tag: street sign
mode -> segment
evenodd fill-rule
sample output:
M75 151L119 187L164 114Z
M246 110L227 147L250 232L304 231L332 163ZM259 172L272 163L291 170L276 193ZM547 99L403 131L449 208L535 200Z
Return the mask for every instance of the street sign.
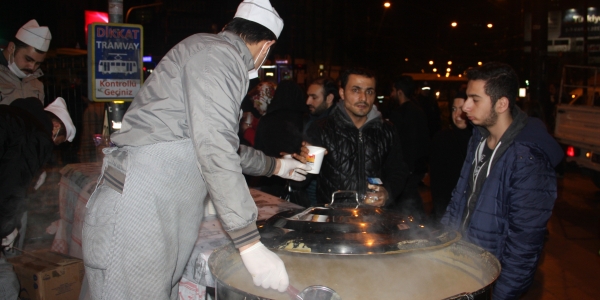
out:
M114 23L93 23L88 26L88 98L94 101L103 102L119 100L131 101L140 89L143 78L143 30L142 25Z

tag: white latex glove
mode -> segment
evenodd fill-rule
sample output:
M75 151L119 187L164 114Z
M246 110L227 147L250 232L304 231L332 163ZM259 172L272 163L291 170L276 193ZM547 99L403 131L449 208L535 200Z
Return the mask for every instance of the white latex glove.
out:
M18 230L15 228L12 233L11 233L7 236L3 238L2 237L1 246L3 248L11 249L13 246L14 241L16 237L18 234Z
M302 181L306 179L307 170L309 172L312 168L306 164L303 163L293 158L287 157L279 158L280 164L279 172L276 175L283 178L298 181Z
M289 278L283 262L276 254L269 250L260 242L259 242L246 249L239 253L245 266L252 276L254 284L257 286L261 286L266 289L271 288L276 289L280 292L285 292L289 284Z

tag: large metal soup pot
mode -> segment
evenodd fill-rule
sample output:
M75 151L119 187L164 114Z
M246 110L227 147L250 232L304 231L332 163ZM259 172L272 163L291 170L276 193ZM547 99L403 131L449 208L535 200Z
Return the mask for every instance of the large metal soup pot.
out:
M277 214L259 226L261 241L284 261L292 286L300 290L308 286L321 285L335 290L344 300L361 299L491 299L491 289L500 272L500 264L492 254L477 246L462 240L458 232L428 226L394 212L358 204L288 211ZM290 299L287 294L254 286L251 276L244 266L238 251L231 244L215 251L209 259L209 267L215 279L217 299Z

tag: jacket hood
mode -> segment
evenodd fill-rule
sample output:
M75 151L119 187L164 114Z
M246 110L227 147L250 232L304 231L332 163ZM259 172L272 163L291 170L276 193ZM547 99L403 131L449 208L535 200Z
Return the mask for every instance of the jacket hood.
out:
M382 116L380 112L378 110L376 105L373 105L371 110L367 115L367 120L363 126L373 121L383 122ZM343 100L342 100L337 103L336 108L337 109L341 112L344 117L350 124L354 125L344 106L344 104Z
M525 143L534 143L547 155L552 166L555 167L560 163L564 155L563 150L555 139L549 134L547 134L547 129L544 123L538 118L529 117L527 124L514 140Z
M515 105L512 111L512 115L513 121L509 126L500 139L497 149L494 149L494 154L493 159L490 165L490 169L494 165L497 160L499 160L502 155L505 151L512 143L512 142L525 126L528 119L526 113L522 111L519 107ZM481 132L483 137L486 138L488 137L490 133L485 127L481 126L476 126Z
M542 121L536 118L530 117L517 106L514 106L512 113L513 121L501 138L499 142L499 147L495 151L494 159L491 164L492 166L502 155L509 146L515 141L526 143L534 143L547 155L552 165L556 166L563 158L562 149L553 137L547 134L547 130ZM475 126L482 136L482 140L489 135L489 131L485 128L481 126Z

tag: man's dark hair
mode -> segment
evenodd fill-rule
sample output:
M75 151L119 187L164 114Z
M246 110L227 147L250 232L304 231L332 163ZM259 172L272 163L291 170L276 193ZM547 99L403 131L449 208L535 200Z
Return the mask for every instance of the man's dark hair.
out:
M270 30L264 26L258 23L248 20L241 18L235 18L226 25L223 30L225 31L229 31L239 36L248 44L255 44L265 40L271 41L272 40L277 40L277 36Z
M323 99L326 99L329 94L333 94L334 97L333 102L334 104L338 102L340 98L338 89L339 89L338 85L337 84L333 79L325 77L321 77L313 81L309 84L309 86L314 84L319 85L323 87Z
M501 97L506 97L509 101L509 108L511 112L518 96L519 82L517 74L511 66L507 64L498 62L489 62L479 67L468 70L466 75L469 80L484 80L485 84L484 89L486 94L490 96L493 107Z
M15 54L19 49L24 48L30 47L31 46L15 38L14 37L11 41L15 44ZM34 48L36 52L37 52L41 54L45 54L46 52L39 50L36 48Z
M350 68L343 71L340 78L341 82L341 88L345 88L348 81L349 76L352 75L358 75L366 77L375 79L375 75L372 71L362 68Z
M411 99L414 94L416 86L412 77L408 75L401 75L394 80L392 86L397 90L401 90L407 98Z

